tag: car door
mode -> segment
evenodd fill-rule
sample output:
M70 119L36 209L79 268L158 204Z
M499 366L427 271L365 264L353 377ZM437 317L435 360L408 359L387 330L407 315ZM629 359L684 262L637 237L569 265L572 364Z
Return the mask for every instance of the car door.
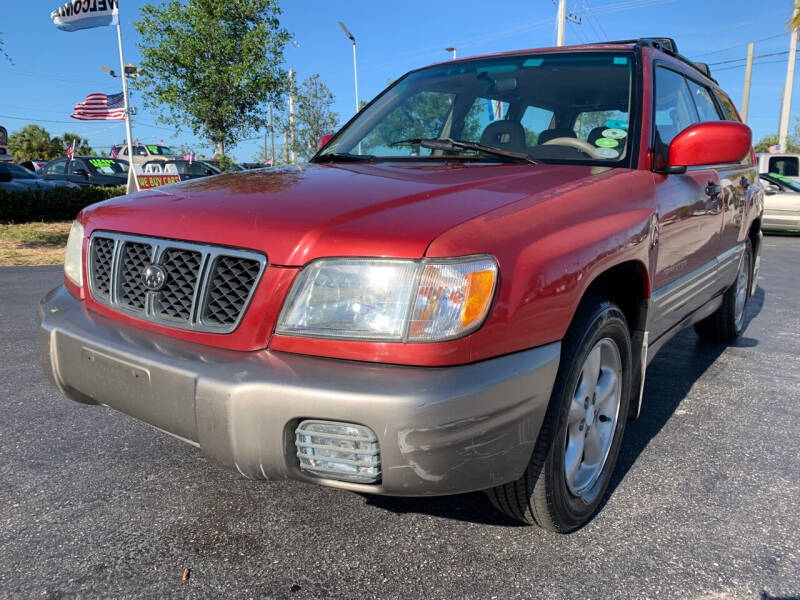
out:
M43 169L42 176L47 180L67 180L67 175L66 171L67 163L67 159L57 159L48 163Z
M81 159L73 159L68 162L68 168L67 179L72 182L82 186L87 186L90 184L89 171L88 165Z
M714 268L720 245L722 218L722 185L716 169L704 167L689 167L684 173L654 173L657 204L656 266L653 278L653 300L650 327L651 339L656 339L712 297ZM689 126L701 121L685 75L664 65L657 65L655 70L654 93L654 148L656 164L665 164L668 145L676 135Z
M800 225L800 185L792 181L782 181L777 177L767 177L761 176L762 182L765 189L764 212L762 226L766 229L772 228L779 229L797 229Z
M740 239L744 239L747 233L743 228L746 222L744 217L758 187L757 169L753 162L752 157L748 155L744 160L727 164L713 165L719 177L722 190L721 210L722 214L721 233L716 254L724 264L720 277L724 284L727 277L731 280L735 275L735 268L738 264L735 256L730 256L737 248ZM714 92L702 83L689 78L687 81L701 121L728 120L740 121L735 114L726 115L718 98L716 102Z

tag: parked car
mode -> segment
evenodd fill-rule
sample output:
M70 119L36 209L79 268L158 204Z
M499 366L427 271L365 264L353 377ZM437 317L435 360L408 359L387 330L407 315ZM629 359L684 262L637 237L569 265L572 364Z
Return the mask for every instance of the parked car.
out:
M170 147L158 144L133 145L133 164L138 165L142 165L153 160L166 160L183 158L183 155L178 153ZM118 158L128 160L128 148L126 144L118 147Z
M759 169L759 173L765 173L776 174L790 179L796 181L800 181L800 154L794 153L758 153L757 158Z
M67 181L47 181L17 164L8 162L4 162L0 164L0 189L9 190L48 190L60 187L79 187L74 184Z
M152 161L144 164L144 173L158 173L177 172L182 181L219 174L220 170L204 161L190 161L181 159L180 160Z
M18 163L21 166L34 173L39 174L44 167L48 161L43 159L34 159L32 160L25 160Z
M9 162L13 161L13 156L8 153L8 134L6 128L0 125L0 162Z
M202 159L203 162L215 168L220 172L238 172L246 170L243 166L236 163L231 163L224 167L222 161L214 159Z
M129 166L127 161L113 158L97 156L78 156L71 159L61 158L48 162L42 170L43 177L49 181L66 180L81 186L118 186L127 184Z
M646 365L675 334L692 325L703 340L731 341L743 332L759 266L763 196L747 126L706 68L681 56L670 39L643 40L521 51L452 61L413 71L390 86L337 133L307 165L203 179L90 206L81 212L69 236L64 285L44 296L39 309L44 367L61 392L80 403L109 405L177 436L249 478L285 478L372 494L427 496L485 490L498 509L518 520L565 533L587 523L605 496L627 421L640 413Z
M786 231L800 231L800 182L791 179L777 174L761 174L760 177L765 190L764 211L762 226L763 230Z

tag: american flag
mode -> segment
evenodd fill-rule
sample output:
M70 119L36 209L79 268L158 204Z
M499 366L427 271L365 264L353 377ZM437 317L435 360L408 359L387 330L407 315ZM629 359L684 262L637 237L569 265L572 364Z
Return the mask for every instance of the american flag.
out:
M116 146L112 146L111 151L109 156L113 159L117 159L119 155L120 148L119 147L115 145Z
M783 152L783 148L781 144L778 144L771 146L768 148L768 152L771 153L779 153Z
M74 156L75 150L76 140L73 140L71 146L67 149L66 154L66 156L68 160L72 160Z
M99 93L95 93L87 96L85 100L75 105L74 112L70 117L80 120L125 120L124 99L122 93L110 95Z

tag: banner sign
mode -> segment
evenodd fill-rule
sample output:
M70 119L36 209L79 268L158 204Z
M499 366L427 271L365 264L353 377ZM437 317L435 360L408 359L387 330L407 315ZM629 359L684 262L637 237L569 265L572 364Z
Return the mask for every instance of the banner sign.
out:
M140 189L148 189L164 185L175 183L180 183L181 179L179 175L175 174L137 174L137 178Z
M74 31L91 28L118 24L118 0L71 0L51 13L51 17L58 28L65 31Z

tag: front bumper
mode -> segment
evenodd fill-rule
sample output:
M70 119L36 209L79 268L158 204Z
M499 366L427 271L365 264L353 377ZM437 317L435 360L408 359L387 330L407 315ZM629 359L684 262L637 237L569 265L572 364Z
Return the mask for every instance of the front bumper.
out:
M83 303L59 286L39 302L40 350L44 371L65 395L78 402L110 406L202 448L205 454L251 478L279 479L288 478L370 493L406 496L449 494L485 489L517 479L527 467L544 416L559 363L560 343L553 344L465 366L432 368L372 364L265 351L246 353L201 346L132 328L88 311ZM377 484L357 484L316 477L300 470L295 447L295 427L306 418L351 422L368 426L376 433L380 447L383 476Z

